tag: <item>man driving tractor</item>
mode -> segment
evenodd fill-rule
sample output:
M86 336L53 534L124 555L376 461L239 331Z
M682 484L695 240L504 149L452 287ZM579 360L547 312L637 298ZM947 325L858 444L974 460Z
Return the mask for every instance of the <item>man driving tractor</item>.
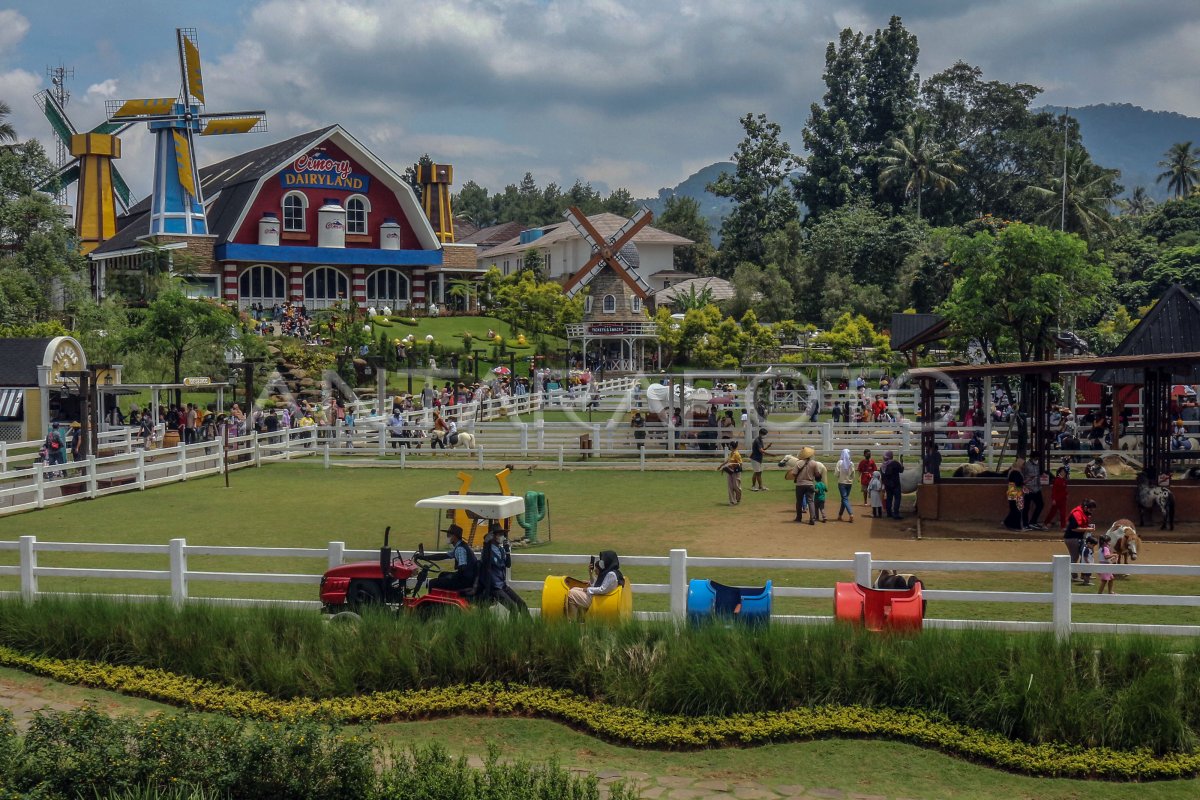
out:
M438 589L460 591L474 588L478 574L478 559L473 550L462 540L463 532L459 525L450 525L447 531L448 552L444 554L426 555L427 560L436 561L453 559L455 568L454 572L443 573L430 580L428 585L430 589Z

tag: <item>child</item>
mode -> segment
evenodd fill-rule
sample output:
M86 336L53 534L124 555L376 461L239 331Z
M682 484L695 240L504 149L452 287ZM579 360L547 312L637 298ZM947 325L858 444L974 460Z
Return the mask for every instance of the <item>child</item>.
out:
M814 483L814 501L815 511L823 524L827 521L824 509L827 492L827 486L824 481L823 477L819 477Z
M867 491L870 497L870 502L872 509L872 517L883 518L882 479L880 471L876 470L873 472L867 487Z
M1090 535L1086 537L1080 552L1079 564L1090 564L1095 563L1095 549L1098 541L1094 536ZM1086 586L1092 585L1092 572L1084 573L1081 585Z
M1065 531L1069 507L1067 503L1068 490L1069 468L1065 465L1058 468L1051 486L1051 506L1043 524L1049 526L1057 510L1060 520L1060 529Z
M1105 593L1106 586L1109 594L1114 594L1113 587L1114 573L1099 573L1099 586L1098 593ZM1100 549L1100 556L1104 563L1115 563L1116 559L1110 548L1107 537L1105 537Z

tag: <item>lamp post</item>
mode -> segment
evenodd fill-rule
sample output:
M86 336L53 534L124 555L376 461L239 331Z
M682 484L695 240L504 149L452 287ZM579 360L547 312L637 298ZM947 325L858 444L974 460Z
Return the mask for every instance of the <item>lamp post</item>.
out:
M479 376L479 357L486 352L486 349L475 349L472 351L473 355L473 362L472 367L474 380L478 382Z

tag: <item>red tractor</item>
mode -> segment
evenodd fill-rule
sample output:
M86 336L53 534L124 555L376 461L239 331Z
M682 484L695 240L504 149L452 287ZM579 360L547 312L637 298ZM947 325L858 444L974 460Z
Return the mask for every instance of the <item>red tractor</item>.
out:
M439 573L441 569L436 561L426 556L421 544L409 559L389 547L390 527L386 529L378 561L368 561L346 564L329 569L323 576L320 585L320 599L325 612L333 614L358 611L369 606L385 606L430 615L451 610L462 610L468 607L468 599L463 592L433 588L421 595L430 575Z

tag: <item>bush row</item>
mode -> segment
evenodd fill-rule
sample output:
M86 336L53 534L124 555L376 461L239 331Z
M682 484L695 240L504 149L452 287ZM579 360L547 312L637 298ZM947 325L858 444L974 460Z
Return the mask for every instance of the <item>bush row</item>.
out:
M260 692L239 690L154 669L25 656L0 647L0 663L63 681L140 696L195 710L296 725L306 722L347 723L410 720L453 714L488 714L534 716L557 720L617 743L654 748L698 748L733 745L748 745L836 736L886 738L904 741L1006 769L1034 775L1088 777L1115 780L1149 780L1190 777L1200 773L1200 753L1157 755L1144 748L1132 752L1057 744L1028 744L954 723L929 712L832 706L720 717L692 717L661 715L635 709L611 706L564 691L492 683L325 699L274 699Z
M927 631L915 637L879 636L840 626L777 626L755 630L710 626L692 628L663 623L635 623L613 627L500 621L487 614L452 615L429 624L406 615L369 614L356 626L329 625L316 613L196 605L177 610L166 604L131 604L100 600L45 599L32 611L18 602L0 602L0 644L38 655L161 669L276 698L329 698L495 682L558 690L651 714L714 717L829 706L920 710L972 728L1032 744L1055 743L1133 751L1142 747L1158 754L1195 752L1200 728L1200 643L1193 640L1134 637L1059 641L1051 636L984 631Z
M437 746L418 747L404 752L383 751L373 740L302 718L284 723L249 722L184 714L147 717L108 717L87 706L81 710L37 715L27 733L19 736L7 711L0 711L0 800L95 797L116 800L275 800L282 797L291 800L389 800L393 798L452 797L464 800L539 800L552 797L567 800L599 800L596 777L574 775L555 764L500 763L493 751L482 768L476 769ZM632 794L620 785L612 787L611 798L625 800Z

